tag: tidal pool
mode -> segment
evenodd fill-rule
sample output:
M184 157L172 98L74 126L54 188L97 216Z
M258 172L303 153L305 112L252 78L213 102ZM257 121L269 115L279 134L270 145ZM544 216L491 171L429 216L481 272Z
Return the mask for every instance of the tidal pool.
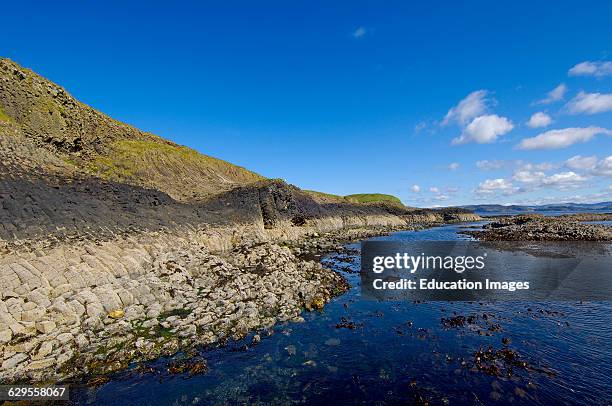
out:
M256 345L250 337L223 348L203 350L200 355L207 361L209 372L200 375L180 374L171 375L166 372L169 360L164 359L148 364L149 372L126 371L111 377L111 381L96 388L74 387L72 397L75 404L116 405L149 405L316 404L429 404L433 405L514 404L609 404L612 394L612 304L608 302L500 302L496 303L442 302L380 302L361 298L359 282L359 244L349 244L347 252L328 254L321 259L323 263L343 274L353 287L347 293L336 298L320 312L303 312L305 322L279 324ZM417 231L399 232L379 239L445 241L470 238L460 234L463 224L446 226Z

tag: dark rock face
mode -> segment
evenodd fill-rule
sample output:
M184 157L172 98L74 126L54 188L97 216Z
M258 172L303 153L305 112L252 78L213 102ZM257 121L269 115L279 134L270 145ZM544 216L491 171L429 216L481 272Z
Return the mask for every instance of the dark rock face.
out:
M484 226L482 231L471 231L466 233L482 240L493 241L612 241L612 227L594 224L585 224L574 220L574 216L547 217L535 214L500 218ZM583 214L580 218L591 218Z

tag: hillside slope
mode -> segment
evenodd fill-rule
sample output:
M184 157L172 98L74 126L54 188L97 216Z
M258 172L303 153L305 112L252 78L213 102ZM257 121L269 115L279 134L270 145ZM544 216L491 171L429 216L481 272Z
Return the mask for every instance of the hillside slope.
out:
M264 178L243 168L197 152L115 120L78 101L63 88L7 59L0 59L0 135L12 137L14 143L41 147L64 162L63 169L66 174L77 173L92 175L103 179L156 189L182 201L197 200ZM49 156L45 151L38 151L33 155L23 156L24 160L34 161L33 165L44 166Z
M345 200L346 199L351 202L362 203L383 202L387 202L402 205L401 200L394 196L386 194L374 193L370 193L368 194L354 194L345 196Z

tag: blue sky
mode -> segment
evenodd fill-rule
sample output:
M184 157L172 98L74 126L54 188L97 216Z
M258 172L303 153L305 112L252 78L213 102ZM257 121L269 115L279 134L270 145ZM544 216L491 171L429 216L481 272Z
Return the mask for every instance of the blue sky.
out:
M398 195L405 204L423 206L483 203L526 203L612 200L612 2L501 2L363 2L359 1L195 2L33 2L23 1L4 4L0 53L66 87L75 97L120 120L271 177L283 178L302 188L340 194L378 192Z

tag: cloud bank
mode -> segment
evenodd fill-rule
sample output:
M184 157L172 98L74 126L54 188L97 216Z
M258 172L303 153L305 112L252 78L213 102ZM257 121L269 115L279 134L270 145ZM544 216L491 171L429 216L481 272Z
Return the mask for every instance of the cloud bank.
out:
M586 61L577 64L568 71L568 75L573 76L590 76L601 77L605 76L612 75L612 62L608 61L600 61L594 62L590 61Z
M577 143L586 142L592 139L595 135L602 134L610 135L612 132L604 128L591 126L583 128L578 127L555 130L551 130L540 134L534 137L523 139L518 146L519 149L527 150L548 149L556 149L565 148Z
M566 107L570 114L579 114L583 113L589 115L608 111L612 111L612 94L590 93L581 92L570 101L569 101Z

